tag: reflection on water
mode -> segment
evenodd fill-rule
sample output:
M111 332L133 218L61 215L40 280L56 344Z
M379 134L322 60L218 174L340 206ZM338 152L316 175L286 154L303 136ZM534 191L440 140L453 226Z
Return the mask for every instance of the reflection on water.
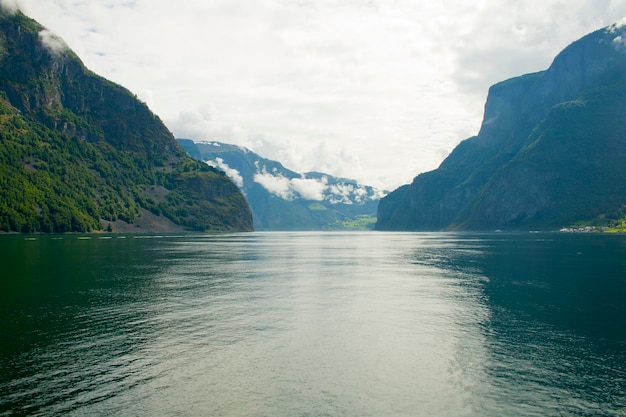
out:
M379 233L258 233L225 235L145 236L79 239L75 236L24 238L20 236L0 236L0 255L6 272L0 282L0 415L118 415L377 416L435 415L440 416L621 415L626 412L626 236Z

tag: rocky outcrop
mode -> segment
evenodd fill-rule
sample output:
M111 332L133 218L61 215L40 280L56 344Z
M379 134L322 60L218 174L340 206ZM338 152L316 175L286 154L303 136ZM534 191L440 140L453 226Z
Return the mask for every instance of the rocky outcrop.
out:
M624 153L626 137L622 121L626 116L624 86L626 71L626 56L624 26L614 25L593 33L570 45L557 56L548 70L504 81L490 88L480 131L477 136L461 142L436 170L417 176L412 183L393 192L379 203L377 230L501 229L557 228L569 222L607 218L618 214L626 202L626 196L619 182L626 179L625 164L617 162Z

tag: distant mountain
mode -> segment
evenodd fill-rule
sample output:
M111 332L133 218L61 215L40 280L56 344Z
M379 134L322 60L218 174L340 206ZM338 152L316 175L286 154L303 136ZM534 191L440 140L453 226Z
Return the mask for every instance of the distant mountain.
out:
M177 139L182 147L194 158L205 161L209 164L225 172L238 185L245 195L253 213L255 230L338 230L371 229L374 223L378 202L385 192L369 186L360 185L354 180L339 178L319 172L298 173L286 168L279 162L267 159L243 147L212 141L194 143L187 139Z
M127 90L87 70L79 59L60 39L20 12L12 13L0 8L0 232L83 232L103 230L115 231L252 230L252 220L249 208L241 192L224 174L187 156L161 121L148 108Z
M548 70L504 81L490 88L479 134L460 143L436 170L418 175L411 184L402 186L380 201L376 230L416 230L467 229L476 230L505 229L515 230L554 229L573 224L603 224L624 216L626 205L626 30L622 24L616 24L590 34L570 45L557 56Z

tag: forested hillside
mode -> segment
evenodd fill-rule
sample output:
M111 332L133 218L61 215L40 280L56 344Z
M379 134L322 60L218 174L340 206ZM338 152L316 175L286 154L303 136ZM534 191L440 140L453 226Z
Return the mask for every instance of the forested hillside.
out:
M0 232L53 232L195 230L252 230L252 216L243 195L224 174L187 156L158 117L126 89L92 73L64 43L36 22L22 14L0 10Z

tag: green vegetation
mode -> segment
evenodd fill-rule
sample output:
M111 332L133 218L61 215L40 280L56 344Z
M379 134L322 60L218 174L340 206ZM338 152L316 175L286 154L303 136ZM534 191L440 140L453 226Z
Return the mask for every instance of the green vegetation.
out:
M347 220L342 223L343 228L347 230L372 230L376 222L376 216L372 215L356 215L353 219Z
M0 172L0 232L43 233L85 232L102 230L113 222L132 223L143 209L168 219L176 225L189 230L252 230L252 221L250 211L240 191L224 174L186 156L164 125L148 108L125 89L88 71L71 51L50 51L37 39L41 26L19 13L11 15L0 12Z
M615 220L610 222L608 227L605 230L605 232L612 233L626 233L626 217L623 217L623 218Z
M323 205L319 203L308 204L308 209L312 211L324 211L328 209Z

